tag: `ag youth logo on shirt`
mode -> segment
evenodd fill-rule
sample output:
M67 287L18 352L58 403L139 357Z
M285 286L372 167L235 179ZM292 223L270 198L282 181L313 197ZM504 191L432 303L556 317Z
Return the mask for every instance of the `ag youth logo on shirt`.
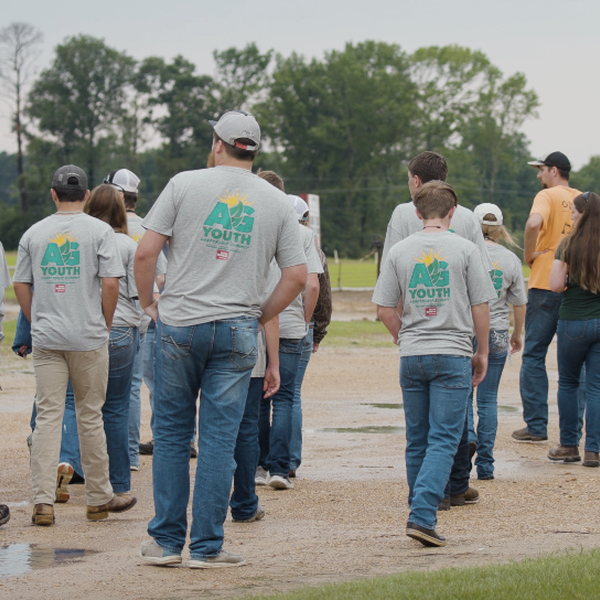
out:
M501 268L497 263L493 263L493 269L490 273L494 287L497 292L497 297L499 298L501 297L501 293L503 282L503 272Z
M73 237L71 233L62 232L61 234L55 233L55 238L50 238L41 262L42 279L48 281L61 281L78 279L80 275L80 259L79 244L76 242L77 238Z
M414 258L417 262L414 267L408 288L411 303L417 306L426 307L426 316L436 316L437 310L430 309L430 307L443 304L449 300L450 296L450 275L445 257L440 256L441 250L434 255L431 249L427 255L422 251L422 258Z
M211 247L221 249L225 248L235 251L245 250L249 248L252 238L251 233L253 229L254 221L253 213L256 212L246 200L247 196L240 197L239 189L233 196L227 190L225 199L220 197L215 206L203 225L203 240Z

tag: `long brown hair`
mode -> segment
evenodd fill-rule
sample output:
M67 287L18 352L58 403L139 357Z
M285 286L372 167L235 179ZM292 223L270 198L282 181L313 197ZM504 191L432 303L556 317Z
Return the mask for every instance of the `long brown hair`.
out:
M107 223L118 233L128 234L126 210L122 199L119 192L115 186L108 184L101 184L92 190L89 197L84 206L84 212Z
M581 287L593 293L600 293L600 196L592 192L587 192L575 198L576 207L581 206L581 201L585 202L582 214L576 226L562 242L562 261L568 264L570 278Z

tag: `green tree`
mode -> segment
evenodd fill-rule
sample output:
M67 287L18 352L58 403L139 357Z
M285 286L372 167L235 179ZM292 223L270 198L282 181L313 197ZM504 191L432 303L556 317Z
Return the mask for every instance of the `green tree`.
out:
M589 162L578 171L572 173L570 180L572 186L582 191L593 191L600 194L600 156L597 155L590 158Z
M322 229L325 246L356 256L369 247L373 236L384 231L391 210L397 202L397 190L406 187L405 180L401 183L402 161L408 159L414 135L412 120L416 113L416 87L410 78L410 64L405 53L396 45L367 41L356 45L347 44L344 50L327 52L322 61L314 59L309 62L295 53L287 59L278 55L268 98L255 108L265 134L279 157L272 160L281 164L288 191L318 193L321 197Z
M79 162L86 170L90 187L96 183L97 172L107 137L116 134L116 126L125 115L128 85L131 79L135 61L125 54L107 46L103 40L84 35L69 38L56 48L56 55L50 68L43 71L30 92L27 112L33 118L38 129L46 140L49 136L63 162Z

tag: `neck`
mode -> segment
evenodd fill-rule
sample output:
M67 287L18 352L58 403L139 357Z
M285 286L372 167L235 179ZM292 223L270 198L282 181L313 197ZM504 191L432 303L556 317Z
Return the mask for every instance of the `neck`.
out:
M448 231L450 223L450 219L446 217L447 218L423 219L422 222L422 226L423 230L431 232L442 231Z
M83 212L83 201L78 201L74 202L55 202L57 213L60 213L67 212L65 213Z
M215 163L215 166L222 166L233 167L243 169L250 171L252 170L253 162L251 161L244 161L238 160L229 156L225 155L226 156L221 156L219 161Z

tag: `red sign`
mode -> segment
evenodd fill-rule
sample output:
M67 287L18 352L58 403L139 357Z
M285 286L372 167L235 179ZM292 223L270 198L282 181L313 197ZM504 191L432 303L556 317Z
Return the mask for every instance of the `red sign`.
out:
M432 317L437 316L437 307L427 307L425 310L425 315L428 317Z
M66 285L64 284L55 284L55 293L65 293L66 291Z
M228 260L229 256L229 251L222 250L218 250L216 254L216 259L219 260Z

